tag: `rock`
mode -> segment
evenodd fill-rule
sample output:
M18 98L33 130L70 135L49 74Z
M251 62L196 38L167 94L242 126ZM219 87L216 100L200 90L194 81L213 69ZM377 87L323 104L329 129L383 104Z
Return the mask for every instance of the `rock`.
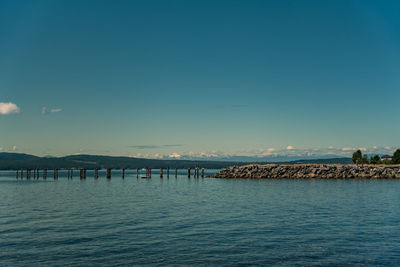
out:
M333 179L347 179L351 178L364 179L400 179L400 166L396 165L320 165L316 164L294 165L282 165L270 164L268 165L258 165L234 166L223 169L211 177L218 178L250 178L254 179L263 178L290 178L305 179L310 178Z

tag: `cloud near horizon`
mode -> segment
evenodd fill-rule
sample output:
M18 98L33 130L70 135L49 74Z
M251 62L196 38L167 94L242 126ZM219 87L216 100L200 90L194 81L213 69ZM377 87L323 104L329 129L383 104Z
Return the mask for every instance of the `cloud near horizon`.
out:
M176 147L185 146L182 144L166 144L162 145L132 145L128 147L139 149L153 149L165 147Z
M0 102L0 114L4 115L15 114L19 114L21 112L19 107L15 104L11 102Z
M180 159L181 157L181 155L177 153L175 153L175 152L171 154L167 157L171 158Z
M241 160L239 158L255 160L273 160L277 158L287 158L288 160L291 158L302 158L306 159L315 158L351 157L353 152L359 149L364 153L370 155L375 155L392 154L397 148L388 146L382 147L374 146L370 148L360 147L362 148L348 148L350 147L336 148L332 146L323 148L301 149L290 146L278 149L276 148L269 148L253 150L240 151L233 153L227 153L214 150L210 151L196 152L191 151L182 153L163 154L159 153L151 154L152 153L144 154L138 153L133 157L146 158L156 158L160 159L164 158L175 159L198 160Z

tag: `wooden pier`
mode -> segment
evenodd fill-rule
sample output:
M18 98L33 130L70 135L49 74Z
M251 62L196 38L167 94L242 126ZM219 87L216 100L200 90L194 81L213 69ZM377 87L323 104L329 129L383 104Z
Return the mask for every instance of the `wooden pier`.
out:
M30 169L29 168L25 169L15 170L15 175L16 179L21 179L26 178L27 180L34 179L39 179L40 175L40 169L36 168ZM192 169L194 170L193 177L196 178L202 177L203 179L205 170L206 169L196 166ZM64 174L61 176L64 177L66 171L66 177L71 180L73 176L73 168L60 169ZM160 167L160 178L163 179L165 172L168 179L170 176L170 167L167 167L166 170ZM79 173L80 179L86 179L87 175L87 168L79 168ZM152 174L152 168L144 168L146 173L142 178L151 178ZM55 181L59 178L59 169L55 168L52 174ZM93 171L93 175L94 179L99 179L99 169L94 167ZM45 168L41 171L43 180L47 180L47 169ZM106 168L106 178L111 180L111 168ZM125 180L126 168L121 168L121 178ZM191 168L187 168L187 177L191 179L192 175ZM141 173L140 168L136 168L136 177L138 178ZM179 169L175 168L175 178L179 177L178 176L178 170Z

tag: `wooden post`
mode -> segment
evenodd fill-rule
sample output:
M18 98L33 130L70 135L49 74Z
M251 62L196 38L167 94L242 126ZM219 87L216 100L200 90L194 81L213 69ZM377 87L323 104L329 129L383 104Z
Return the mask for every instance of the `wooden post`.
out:
M151 178L152 173L151 175L151 173L152 169L150 167L149 169L149 177Z
M47 171L46 167L43 171L43 179L46 180L47 178Z
M169 178L169 167L167 167L167 178Z
M29 169L26 169L26 179L29 179Z
M95 168L94 173L94 178L97 179L98 179L98 168Z
M177 172L178 174L177 168L175 168L175 178L177 178Z
M37 179L39 179L39 168L37 168Z
M163 170L164 169L160 168L160 178L163 178Z
M107 170L107 176L106 174L107 179L110 179L111 177L111 170L109 167Z
M73 169L71 169L70 172L70 177L72 180L73 176Z
M204 168L202 168L201 171L201 177L204 178Z
M124 179L125 173L125 169L123 167L122 169L122 179Z
M19 170L17 170L16 173L16 179L20 178L19 177Z
M187 169L188 177L189 179L191 175L191 172L190 168Z
M137 173L137 179L139 176L139 168L136 169Z

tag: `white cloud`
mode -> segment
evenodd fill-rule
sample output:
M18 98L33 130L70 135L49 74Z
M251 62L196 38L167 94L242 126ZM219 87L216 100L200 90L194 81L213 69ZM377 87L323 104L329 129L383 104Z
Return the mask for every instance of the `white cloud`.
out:
M16 145L15 147L14 145L12 148L13 151L16 151L17 149Z
M49 110L48 111L47 107L43 106L41 112L44 115L50 113L58 113L63 111L63 109L61 108L53 108Z
M165 157L161 154L157 153L156 154L155 153L153 157L157 159L161 159Z
M342 151L352 151L356 149L353 148L346 147L342 148Z
M0 102L0 114L4 115L11 114L18 114L20 113L20 109L16 104L9 102L8 103L4 102Z
M368 150L366 149L368 148L362 147L360 148L359 149L359 150L364 152Z
M171 158L180 159L181 157L181 155L177 153L175 153L175 152L171 154L167 157Z
M287 150L293 150L296 148L294 147L289 145L289 146L286 147Z

